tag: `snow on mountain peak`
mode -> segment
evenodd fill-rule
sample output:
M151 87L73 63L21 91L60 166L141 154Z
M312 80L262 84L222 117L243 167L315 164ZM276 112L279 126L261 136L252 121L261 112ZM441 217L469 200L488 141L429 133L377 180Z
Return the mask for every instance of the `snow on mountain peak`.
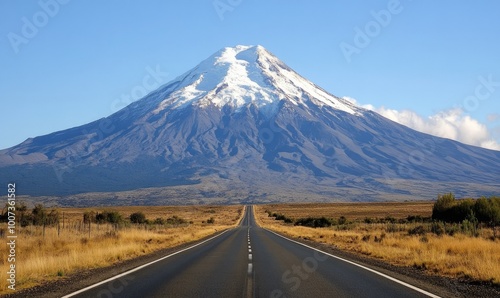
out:
M168 96L161 101L154 113L158 113L168 107L179 108L189 105L198 105L202 107L211 106L222 107L228 105L237 109L251 104L267 110L274 110L280 100L287 100L296 105L304 105L308 100L319 106L325 105L352 114L358 114L361 110L346 100L335 97L301 76L287 66L262 46L247 46L240 45L233 47L227 47L220 50L199 64L193 69L177 78L172 82L180 82L168 92ZM167 86L173 86L170 82Z

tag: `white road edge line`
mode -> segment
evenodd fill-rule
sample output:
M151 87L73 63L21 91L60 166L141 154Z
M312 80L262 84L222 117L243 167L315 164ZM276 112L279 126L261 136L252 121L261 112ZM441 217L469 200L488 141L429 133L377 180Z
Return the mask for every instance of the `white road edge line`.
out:
M194 245L181 250L163 257L140 266L120 274L107 279L98 283L94 284L82 289L64 296L61 298L66 298L71 297L84 292L91 289L111 281L129 274L142 269L148 266L161 261L170 257L178 254L198 246L203 244L213 239L222 235L231 229L228 229L221 233Z
M431 293L412 285L382 273L370 268L337 256L330 254L315 248L299 242L288 238L270 230L266 229L265 230L287 240L303 246L313 250L317 251L334 258L348 263L366 270L383 277L397 283L414 290L430 297L437 298L441 298L441 297Z

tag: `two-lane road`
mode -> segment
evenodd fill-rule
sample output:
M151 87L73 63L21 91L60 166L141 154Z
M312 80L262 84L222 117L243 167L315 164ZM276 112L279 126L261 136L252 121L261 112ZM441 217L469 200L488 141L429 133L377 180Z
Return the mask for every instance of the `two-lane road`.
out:
M166 257L153 263L120 275L115 278L68 295L67 297L227 297L428 297L432 294L356 265L289 240L257 226L254 220L252 208L248 207L240 226L193 247Z

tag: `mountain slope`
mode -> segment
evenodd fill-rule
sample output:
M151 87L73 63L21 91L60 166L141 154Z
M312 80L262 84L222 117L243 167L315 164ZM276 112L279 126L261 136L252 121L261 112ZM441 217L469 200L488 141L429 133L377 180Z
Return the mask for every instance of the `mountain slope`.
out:
M99 191L120 191L147 187L184 186L193 194L212 197L222 196L234 186L242 190L238 195L258 200L270 195L278 196L287 193L340 196L344 199L378 199L392 195L435 197L437 190L446 189L468 195L491 194L500 190L500 152L475 147L417 132L330 94L299 75L262 47L237 46L219 51L189 71L111 116L82 126L27 140L15 147L0 151L0 180L22 181L22 193L34 195L61 195ZM419 189L418 185L430 184L437 189ZM207 191L206 184L218 186Z

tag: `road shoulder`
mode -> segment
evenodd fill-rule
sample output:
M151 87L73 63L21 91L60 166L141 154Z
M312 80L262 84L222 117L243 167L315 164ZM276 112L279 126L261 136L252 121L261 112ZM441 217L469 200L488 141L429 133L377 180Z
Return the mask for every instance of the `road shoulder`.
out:
M487 283L481 283L464 279L457 279L441 276L428 274L420 269L412 267L392 265L386 262L356 253L342 250L330 245L313 241L306 238L293 238L281 233L262 228L270 232L275 233L287 238L336 256L359 264L417 287L443 297L500 297L500 288Z
M41 298L60 297L97 283L123 273L166 256L180 251L200 243L223 233L228 230L222 230L198 240L173 247L162 249L153 253L128 260L116 263L110 266L86 270L82 270L64 278L52 281L49 281L37 286L20 290L14 293L3 296L16 298L21 297L37 297Z

